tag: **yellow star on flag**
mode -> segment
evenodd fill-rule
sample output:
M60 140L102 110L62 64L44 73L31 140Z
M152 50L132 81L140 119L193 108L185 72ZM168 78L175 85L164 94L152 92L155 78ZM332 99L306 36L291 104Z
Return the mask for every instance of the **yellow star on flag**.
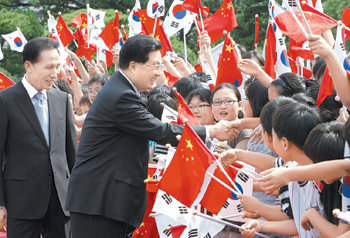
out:
M58 28L59 28L59 32L60 31L64 28L63 27L61 23Z
M193 145L191 144L191 140L186 140L187 144L186 148L190 148L193 152Z
M225 51L229 51L230 54L231 52L231 50L235 49L233 48L232 47L230 43L228 46L227 45Z
M228 3L227 4L226 9L230 10L233 6L232 7L232 2Z
M158 40L160 40L160 36L158 34L155 38Z

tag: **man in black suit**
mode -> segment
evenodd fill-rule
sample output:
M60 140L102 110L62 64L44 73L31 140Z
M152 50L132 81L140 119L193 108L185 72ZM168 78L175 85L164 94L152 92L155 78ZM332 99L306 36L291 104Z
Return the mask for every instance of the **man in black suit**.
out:
M66 207L71 213L72 234L74 238L91 238L128 237L135 227L139 226L142 221L146 206L146 193L144 180L147 176L149 153L148 141L153 140L162 144L170 143L177 144L176 135L182 134L183 126L163 123L147 111L139 92L151 90L155 84L155 80L160 76L162 68L162 60L160 52L161 46L160 42L153 37L142 35L137 35L129 39L121 48L119 62L120 71L116 72L101 90L95 99L84 122L78 153L69 183ZM206 136L206 130L212 136L221 139L227 139L234 135L225 135L225 130L228 123L223 122L214 126L204 127L195 127L196 131L203 140Z
M7 238L24 238L55 237L60 238L65 237L65 225L68 221L69 213L64 208L68 183L70 172L74 164L77 140L74 128L71 105L67 94L51 88L57 77L60 64L60 57L58 51L58 42L48 38L36 38L29 41L24 47L23 58L26 73L22 80L15 85L0 92L0 163L2 167L0 171L0 227L5 226L7 221Z

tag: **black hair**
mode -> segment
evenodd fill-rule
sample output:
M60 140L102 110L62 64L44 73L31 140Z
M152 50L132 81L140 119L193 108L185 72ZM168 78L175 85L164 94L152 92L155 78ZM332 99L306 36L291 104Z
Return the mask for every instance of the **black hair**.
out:
M91 103L88 96L87 95L83 95L80 99L79 102L80 107L82 105L87 104L90 109Z
M251 82L246 89L246 96L249 102L253 112L253 117L259 117L261 111L265 104L269 101L268 96L268 89L258 80L254 80L256 81Z
M298 94L294 94L291 98L298 102L305 104L311 107L316 107L316 101L312 98L303 93L296 93Z
M148 94L148 99L152 97L153 95L161 93L165 94L169 96L171 96L172 89L167 85L165 84L163 85L158 85L151 90Z
M343 158L344 154L345 138L344 140L343 133L344 123L334 121L330 122L324 123L318 125L314 128L310 132L305 141L303 148L306 155L315 163L326 161L328 160L339 159Z
M288 72L289 73L284 73L282 74L273 81L271 82L270 86L273 86L277 88L279 92L279 95L284 96L290 97L295 94L298 93L303 92L305 91L305 87L302 82L303 78L298 76L297 74Z
M200 88L192 91L188 96L188 104L190 103L193 98L193 97L198 96L199 98L202 102L206 102L210 104L212 104L211 101L211 91L208 89L204 88Z
M160 120L161 120L163 109L160 103L164 103L165 104L176 111L177 110L177 106L175 102L171 97L167 95L162 93L157 93L159 94L154 94L147 102L146 107L148 111Z
M149 59L149 54L150 52L160 50L162 47L161 43L156 39L153 37L147 35L143 35L139 34L129 38L124 44L121 49L119 55L119 68L122 69L127 69L132 61L139 63L146 63Z
M198 79L184 77L179 80L173 85L185 100L187 100L187 98L190 92L194 90L199 88L203 88L203 86ZM171 96L173 97L174 94L173 91Z
M221 89L226 88L232 89L233 90L236 97L239 102L242 101L242 98L240 93L237 87L232 84L228 83L223 83L219 85L218 85L212 93L211 96L211 101L212 101L215 94L215 93Z
M350 146L350 116L344 126L344 137L345 139L348 143Z
M246 48L239 44L236 44L237 47L240 52L240 54L241 56L245 54L246 54L247 50L245 49Z
M248 52L247 52L243 54L242 55L242 59L250 59L254 60L255 59L257 61L258 65L263 67L265 63L264 59L260 53L256 51L250 51Z
M58 41L55 40L50 38L44 37L38 37L33 39L32 39L27 42L24 47L22 55L23 57L23 63L27 61L33 63L35 63L39 61L39 57L41 52L45 50L54 49L58 50L59 45Z
M319 83L321 82L323 77L326 66L326 60L323 58L319 56L317 56L314 61L314 66L313 64L312 71L313 79Z
M88 86L92 85L94 83L98 83L102 85L100 86L102 86L109 80L110 76L111 75L105 74L100 73L102 74L97 74L91 78L88 82Z
M197 79L202 83L206 83L208 80L207 75L203 72L195 72L191 74L187 77L190 79Z
M289 98L284 96L280 96L269 102L262 108L260 115L260 120L263 130L267 132L271 137L272 135L272 118L275 112L282 106L289 103L295 102L296 101L291 98Z
M279 110L275 112L272 118L272 127L279 139L280 138L286 138L295 145L302 150L306 139L309 133L316 125L320 123L320 118L317 112L316 108L312 108L306 105L295 102L296 103L291 103L281 106Z
M55 81L54 80L54 84L58 87L57 88L60 90L67 93L72 95L72 90L71 86L67 80L65 79L59 78L61 79L59 79Z
M88 84L81 84L81 90L83 94L84 95L88 95Z
M327 96L319 107L319 113L321 117L322 122L327 122L332 121L337 119L339 115L339 109L343 106L341 102L335 100L336 94L334 89L333 91L333 95L331 95ZM308 88L306 92L306 95L313 98L316 102L318 95L320 86L319 85L315 85L315 86Z

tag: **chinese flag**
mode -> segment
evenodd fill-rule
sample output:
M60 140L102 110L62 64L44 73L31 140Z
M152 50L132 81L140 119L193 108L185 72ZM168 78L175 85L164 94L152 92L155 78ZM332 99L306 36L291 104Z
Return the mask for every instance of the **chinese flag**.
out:
M151 212L156 198L157 190L151 191L148 188L149 183L148 185L147 183L147 201L146 210L144 218L140 226L134 230L132 238L158 238L159 236L156 224L154 217L150 217L149 215ZM156 172L157 167L149 165L148 170L148 179L152 179L153 174Z
M171 232L172 238L180 238L187 226L183 225L177 225L179 226L174 226L170 228L171 230Z
M297 74L301 72L301 65L299 65L299 69L298 71L298 66L295 60L288 56L286 57L288 57L291 69L292 72ZM302 65L303 69L303 77L310 79L312 76L312 71L307 68L303 66Z
M173 85L174 85L176 81L180 80L180 78L175 76L172 74L166 71L163 71L165 75L167 82L167 83L169 87L173 87Z
M106 63L109 68L113 63L113 52L109 50L105 50L106 54Z
M87 25L87 14L85 13L81 13L77 15L72 19L71 24L71 26L78 28L81 27L81 28L85 28Z
M16 84L15 82L11 80L11 79L1 72L0 73L0 91L13 85Z
M85 58L89 61L93 60L92 59L92 56L95 52L96 54L96 45L92 44L89 44L89 48L88 46L86 36L82 33L81 28L78 28L76 32L74 34L75 37L78 41L78 47L76 51L76 53L78 57L85 56Z
M285 11L275 17L275 20L280 29L284 34L288 36L294 40L298 43L304 43L307 39L305 35L302 30L294 19L290 11ZM315 35L319 35L327 30L331 29L337 25L337 23L327 17L308 11L303 11L306 19L311 29L311 32ZM305 24L299 11L293 11L305 30L305 32L307 28Z
M58 19L56 27L57 31L57 32L60 38L62 43L64 46L65 47L71 43L73 41L74 37L74 36L67 25L62 16L61 14Z
M173 52L173 50L171 46L170 42L167 36L164 31L164 29L162 25L160 25L156 27L156 31L155 32L154 37L161 42L162 46L162 49L160 50L162 58L163 57L165 56L167 51Z
M201 10L201 14L205 17L207 17L209 13L210 10L211 9L202 5L201 0L185 0L182 6L184 8L182 9L188 10L197 14L200 14L199 9Z
M172 196L187 207L191 207L198 195L203 184L206 171L211 164L215 161L215 158L207 148L203 142L191 127L187 124L186 124L176 151L173 158L163 176L160 182L160 189Z
M117 9L115 12L115 16L114 25L119 29L120 28L119 25L119 13Z
M224 44L221 55L219 59L218 68L218 73L216 83L216 87L222 83L231 83L238 87L241 85L242 81L242 75L240 70L238 69L237 64L239 58L234 46L234 44L230 37L226 35Z
M273 27L273 24L269 24L269 26L266 34L265 53L265 65L264 70L268 75L274 79L276 78L275 63L276 65L276 40Z
M308 49L302 48L302 44L298 44L291 38L290 37L289 45L288 56L294 60L296 60L296 57L300 57L306 60L307 59L314 60L314 54Z
M212 178L203 197L200 203L200 204L213 214L217 215L223 206L225 202L229 197L231 193L231 191L230 191L221 184ZM226 177L221 171L219 167L217 167L213 175L229 186L232 187L231 183L229 181ZM232 180L235 181L236 176L238 172L238 171L230 166L229 166L225 168L225 170Z
M198 72L203 72L203 70L200 64L195 65L194 67L197 73Z
M128 40L129 37L128 36L125 29L124 25L120 26L122 27L122 32L124 36L125 40Z
M237 22L234 8L231 0L224 0L221 5L220 7L215 13L208 17L203 20L205 30L207 31L211 39L211 43L213 43L220 39L220 38L224 36L223 31L224 30L228 31L229 32L238 26ZM201 23L197 25L201 26Z
M142 26L142 30L143 34L150 35L152 36L153 35L153 31L155 20L155 18L152 18L147 15L147 9L141 9L139 10L134 12L135 15L139 17ZM159 26L159 23L163 24L163 21L158 17L157 22L157 24L156 28L160 27Z
M320 87L317 99L317 106L320 107L320 106L323 102L327 96L333 95L333 91L334 87L333 81L329 73L329 71L328 66L326 66L322 81Z
M115 25L115 21L110 21L103 30L99 36L105 43L107 47L111 50L115 44L119 42L119 30L116 24Z
M260 30L259 23L259 17L256 13L255 20L255 38L254 42L255 50L257 49L257 45L259 41L259 28Z
M342 23L346 25L349 29L350 27L350 9L346 7L344 7L344 10L342 16ZM346 39L349 40L350 40L350 31L348 30L346 30Z
M199 125L199 121L193 113L189 108L182 96L175 90L174 91L174 92L179 101L178 106L178 114L177 123L180 124L188 124L193 126L194 125ZM184 122L187 120L187 123Z

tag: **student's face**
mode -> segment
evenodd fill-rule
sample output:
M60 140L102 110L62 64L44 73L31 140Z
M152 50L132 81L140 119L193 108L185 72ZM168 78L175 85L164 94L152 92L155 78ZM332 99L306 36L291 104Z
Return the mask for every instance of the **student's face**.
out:
M199 96L194 96L189 103L189 107L194 114L198 119L201 125L211 125L215 123L214 118L212 111L212 106L207 102L201 101Z
M82 114L86 114L89 110L89 106L85 103L85 104L80 105L80 107Z
M253 111L250 103L248 99L245 99L243 103L244 117L247 118L253 117Z
M287 159L288 155L285 144L285 142L284 138L279 138L273 129L272 129L273 147L274 148L276 153L281 157L282 157L284 161L288 161Z
M265 131L263 131L262 138L266 146L272 151L276 153L276 152L273 145L273 137L270 135Z
M58 51L55 49L48 49L40 52L38 60L35 64L28 61L24 62L24 66L26 70L26 78L31 85L38 91L45 90L50 90L54 82L57 78L59 72L60 66L60 57Z
M162 72L163 67L162 62L162 58L160 52L161 51L151 51L149 54L149 60L145 63L140 63L132 62L130 66L132 72L132 76L133 76L132 80L136 88L141 92L147 91L151 91L156 85L156 81L160 76Z
M218 90L213 97L212 111L217 121L223 120L232 121L238 119L238 113L241 108L241 102L238 102L238 100L233 90L229 88L223 88L219 90ZM234 102L230 104L226 104L225 101L234 101ZM215 102L221 102L221 105L215 105Z
M91 84L88 86L88 97L91 103L92 104L96 96L100 90L101 90L102 86L100 83L96 82Z
M270 85L270 87L268 89L268 95L269 101L271 101L276 98L280 96L280 94L278 88L272 85Z

